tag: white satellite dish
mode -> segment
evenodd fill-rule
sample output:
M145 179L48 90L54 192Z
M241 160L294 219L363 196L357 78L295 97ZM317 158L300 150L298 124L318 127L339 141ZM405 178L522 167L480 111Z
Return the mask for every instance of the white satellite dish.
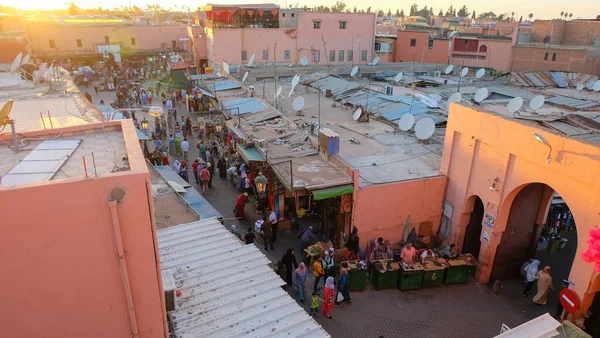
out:
M300 78L300 76L296 74L293 78L291 82L292 88L295 88L299 82Z
M30 55L28 54L26 55L24 55L26 56L22 58L24 59L22 59L21 64L26 64L28 63L30 59Z
M40 79L44 74L47 66L46 63L42 63L39 68L35 75L33 80L34 84L35 84L39 83Z
M507 108L510 113L514 113L520 109L522 107L523 103L523 98L521 97L514 97L514 98L510 100L507 106Z
M293 101L292 106L294 110L298 111L302 110L305 104L305 99L301 96L297 96Z
M11 65L10 69L10 73L14 73L16 72L18 68L21 63L22 57L23 57L22 53L19 53L15 58L12 64Z
M457 102L455 103L461 102L462 98L462 94L459 92L455 92L457 93L454 93L450 96L448 101L451 102Z
M452 71L454 67L453 65L449 65L445 68L444 73L446 74L450 74Z
M397 83L401 81L399 80L401 80L403 76L403 72L399 72L394 78L394 81Z
M255 54L252 54L248 62L248 66L251 66L253 63L255 58Z
M529 103L529 107L534 110L538 109L543 105L545 101L545 97L541 95L536 95Z
M435 130L435 123L432 119L428 118L423 118L416 123L415 128L415 135L418 139L423 140L430 138L433 134Z
M482 68L480 69L476 72L476 78L478 78L478 79L484 76L485 74L485 69Z
M474 97L474 100L479 103L488 97L489 93L487 88L480 88L476 93Z
M407 113L401 117L398 124L398 128L403 131L407 131L411 129L414 124L415 119L413 114Z
M583 84L579 84L576 86L576 90L580 91L584 89L585 86Z
M300 59L300 64L303 66L307 66L309 62L309 61L308 57L305 56Z
M380 59L379 57L375 57L372 62L373 66L375 66L379 63Z
M469 69L470 68L466 67L462 69L460 75L460 77L463 77L467 75L469 70Z
M600 91L600 80L597 81L593 84L592 89L594 91Z
M249 73L250 72L246 71L243 77L241 82L244 83L246 80L249 74Z
M359 108L353 113L353 120L355 120L355 121L359 119L362 114L362 110L363 109Z
M282 91L282 87L278 87L276 91L275 98L279 97Z
M353 77L357 74L358 70L358 66L354 66L351 71L350 74L351 77Z

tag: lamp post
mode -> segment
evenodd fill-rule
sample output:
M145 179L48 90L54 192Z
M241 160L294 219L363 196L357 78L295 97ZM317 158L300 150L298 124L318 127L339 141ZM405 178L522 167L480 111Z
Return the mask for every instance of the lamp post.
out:
M144 132L147 136L148 132L149 121L144 117L142 121L141 122L141 127L143 132Z
M262 210L264 210L265 201L266 197L266 192L267 178L261 173L263 172L259 172L258 176L255 179L255 184L257 195L257 200L258 202L257 209Z
M551 155L552 153L552 147L550 143L547 138L543 135L537 132L534 132L533 135L534 139L543 144L549 147L549 152L547 157L547 161L549 165L552 161Z

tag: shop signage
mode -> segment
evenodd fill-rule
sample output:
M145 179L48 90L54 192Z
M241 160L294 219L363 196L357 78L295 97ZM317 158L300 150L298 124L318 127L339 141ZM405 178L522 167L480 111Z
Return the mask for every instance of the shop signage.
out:
M101 54L109 53L113 54L120 53L120 45L99 45L97 46L98 50L98 53L103 53Z
M485 230L483 230L483 238L484 240L489 242L490 238L489 233Z
M204 68L205 72L203 73L208 74L212 74L213 72L213 67L206 67Z
M575 292L575 291L569 288L566 288L561 290L560 295L560 301L564 309L569 313L573 313L579 309L580 305L580 301L578 296Z
M489 227L493 229L494 227L495 217L492 215L488 213L486 213L483 220L483 224L484 224Z

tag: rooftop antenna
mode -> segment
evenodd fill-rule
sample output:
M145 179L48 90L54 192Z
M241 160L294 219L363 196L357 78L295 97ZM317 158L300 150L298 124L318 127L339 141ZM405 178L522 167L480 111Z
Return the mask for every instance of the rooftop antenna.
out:
M309 60L307 56L303 56L300 60L300 64L304 67L305 67L309 64Z
M514 116L517 111L522 107L523 103L523 98L519 97L513 97L515 98L511 99L507 105L507 110Z
M28 63L30 59L30 55L28 54L26 55L25 56L21 61L21 65L26 64Z
M252 66L255 59L255 54L252 54L248 62L247 66L250 67Z
M22 53L19 53L15 58L13 62L10 67L10 73L13 74L17 71L21 62L23 56Z
M359 69L359 67L358 66L354 66L351 71L350 74L351 77L353 78L357 73Z
M13 141L14 152L19 152L19 147L17 139L17 135L14 123L15 121L9 118L9 116L13 106L13 99L9 99L3 106L0 110L0 133L4 130L7 125L11 126L12 139Z
M423 140L423 141L428 139L432 136L435 131L435 122L430 118L423 118L416 123L415 128L415 135L419 140Z
M484 68L480 68L476 73L476 78L478 79L482 78L485 74L485 70Z
M529 106L534 112L538 109L543 105L545 101L545 97L541 95L537 95L529 102Z
M369 78L367 94L366 102L365 107L365 113L368 114L369 106L368 108L369 98L371 87L370 89L372 78L375 72L377 64L378 64L380 59L377 55L372 61L373 69L371 76Z
M399 83L401 80L403 76L403 72L399 72L394 78L394 82Z
M246 80L249 74L249 73L250 72L246 71L242 79L241 83L244 83Z
M576 90L579 91L583 90L585 86L583 84L579 84L576 86Z
M293 101L292 105L293 109L297 111L297 115L302 116L303 116L302 109L303 109L305 104L305 100L304 97L300 96L297 96Z
M600 91L600 80L598 80L593 84L592 89L592 90L596 92Z
M454 68L454 66L450 64L450 65L447 66L444 71L445 74L448 75L451 73Z
M361 108L357 108L354 112L353 115L353 119L354 121L358 121L362 114L362 110Z
M477 103L479 103L485 99L489 96L489 92L487 88L483 87L485 88L480 88L476 93L474 97L474 101Z
M461 102L462 98L462 94L459 92L455 92L457 93L454 93L449 97L448 102L454 102L456 103Z
M458 88L457 87L457 92L461 91L460 90L461 82L462 82L462 78L466 76L468 73L469 69L468 67L464 67L464 62L463 60L463 65L460 72Z
M299 83L300 77L297 73L293 78L291 82L292 87L289 93L288 97L292 97L291 96L295 88L298 84Z
M409 113L405 113L401 118L398 123L398 129L405 132L409 130L413 127L415 120L414 115L413 115Z

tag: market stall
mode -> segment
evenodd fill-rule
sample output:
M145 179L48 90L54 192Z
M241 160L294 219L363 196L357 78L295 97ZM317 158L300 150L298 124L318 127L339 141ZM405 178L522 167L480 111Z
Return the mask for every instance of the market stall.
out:
M474 277L475 272L477 267L477 261L473 255L469 253L465 253L467 254L461 254L459 257L459 259L461 259L466 262L469 267L469 274Z
M361 291L365 290L366 286L367 278L367 268L366 263L362 262L354 261L346 261L345 263L347 264L349 277L348 287L350 291Z
M422 264L424 269L423 280L422 286L424 287L437 286L441 284L443 280L445 271L445 266L441 263L436 260L431 260L433 261L428 261Z
M444 278L444 283L446 284L467 283L469 274L469 266L464 260L460 259L445 260L446 270ZM438 261L442 262L442 259L438 259Z
M400 269L398 282L398 286L401 290L418 289L422 287L423 283L423 278L425 270L423 266L419 263L403 263L400 265Z
M391 288L397 288L400 266L398 262L394 260L382 260L373 262L372 267L371 281L376 290L386 289Z

